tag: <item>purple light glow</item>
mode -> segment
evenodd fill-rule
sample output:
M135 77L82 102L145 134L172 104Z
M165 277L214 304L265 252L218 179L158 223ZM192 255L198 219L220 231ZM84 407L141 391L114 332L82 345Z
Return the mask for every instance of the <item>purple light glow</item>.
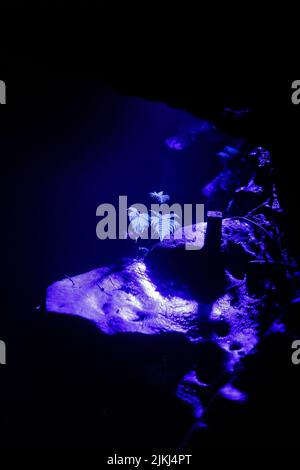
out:
M247 395L242 392L236 388L231 384L226 384L225 386L220 389L219 393L225 398L229 400L234 401L243 402L247 400Z
M198 307L197 302L184 299L174 294L166 297L159 292L149 277L144 262L135 262L126 266L121 272L111 273L105 268L95 270L72 278L73 284L70 279L64 279L51 285L47 291L46 310L67 314L76 315L94 321L102 331L108 334L113 334L119 332L137 332L145 334L155 334L167 331L188 334L191 322L197 313Z

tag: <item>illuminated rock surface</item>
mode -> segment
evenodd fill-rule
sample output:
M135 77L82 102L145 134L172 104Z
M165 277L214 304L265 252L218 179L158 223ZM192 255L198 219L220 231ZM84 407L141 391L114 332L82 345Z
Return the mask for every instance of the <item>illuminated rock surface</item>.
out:
M139 337L146 335L161 338L164 342L168 336L173 337L172 350L176 357L176 346L182 355L174 358L178 363L177 373L169 375L171 371L163 368L163 359L154 366L151 382L164 387L188 405L199 428L209 421L209 410L214 402L246 403L248 391L237 385L245 360L254 353L262 340L272 335L282 334L286 331L285 316L286 307L292 300L298 285L297 268L281 245L276 213L280 213L280 205L274 203L276 196L275 188L268 183L270 174L268 154L260 149L250 155L257 157L259 171L267 173L267 186L262 185L265 173L249 180L241 178L232 199L231 185L227 197L228 213L230 216L240 194L257 193L257 181L263 188L259 193L264 203L257 209L249 204L253 212L224 219L222 223L221 245L219 250L208 250L205 240L207 224L203 223L185 228L181 238L176 237L157 243L142 258L126 260L118 265L101 268L56 282L47 289L46 308L49 312L79 316L94 322L104 335ZM214 194L228 189L213 182L205 191ZM186 243L193 244L204 248L197 250L186 250ZM233 172L226 162L227 172ZM249 165L252 172L253 160Z
M195 238L195 227L185 227L185 236L180 240L167 240L157 244L143 260L130 260L117 267L103 268L57 282L48 288L46 307L48 311L81 316L94 322L101 331L109 335L123 333L137 333L145 335L180 334L193 344L196 359L194 371L187 372L178 388L178 396L192 405L195 416L200 417L203 411L201 398L203 390L211 386L219 386L225 398L245 401L245 394L241 392L229 393L232 385L224 383L232 377L241 360L254 350L260 338L273 327L274 318L267 309L270 295L274 302L274 310L280 312L280 303L276 296L276 284L267 276L261 276L263 295L253 292L250 268L251 261L264 260L271 256L267 249L267 234L254 225L243 220L225 219L223 223L223 236L221 250L223 277L215 292L211 291L209 297L200 279L208 278L211 284L217 265L217 259L209 266L210 254L205 255L204 250L194 251L185 250L186 241L203 244L206 224L199 224ZM258 270L255 282L259 281L260 265L252 265Z

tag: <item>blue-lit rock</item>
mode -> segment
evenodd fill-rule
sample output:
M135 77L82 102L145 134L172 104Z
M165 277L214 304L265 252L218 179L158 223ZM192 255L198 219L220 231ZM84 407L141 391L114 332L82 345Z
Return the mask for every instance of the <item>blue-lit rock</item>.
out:
M202 251L186 251L184 247L186 242L203 244L206 227L205 223L185 228L183 238L167 240L157 244L143 260L131 260L117 267L101 268L70 278L66 278L51 285L47 291L46 307L48 311L65 314L78 315L94 322L101 331L109 335L124 333L151 335L180 334L190 342L193 348L194 366L179 383L178 396L191 405L195 416L201 417L203 409L202 398L212 393L216 386L224 386L225 377L234 375L237 367L243 358L253 351L259 340L271 324L267 323L262 327L260 317L264 310L264 297L249 293L246 268L249 259L261 259L268 254L265 233L245 221L240 220L224 219L223 223L221 253L224 258L225 266L223 284L208 299L199 280L205 277L209 267L200 262L208 262L208 258L201 258ZM177 273L171 265L172 277L166 259L175 259L180 252L180 265ZM191 277L186 274L193 262L195 281L191 288ZM160 277L158 281L155 267L156 262L159 269ZM239 397L245 395L236 393L235 400ZM183 261L186 256L186 267ZM160 262L164 258L164 266Z
M77 315L93 321L104 332L108 334L123 332L133 332L147 334L158 334L166 331L177 332L188 334L192 320L197 313L197 302L181 298L173 293L167 297L162 295L151 280L144 262L134 260L117 269L101 268L72 278L73 284L69 278L58 282L48 288L46 306L47 310L54 312Z
M295 304L291 301L299 296L299 279L296 275L297 267L282 244L278 222L281 210L274 185L271 181L272 171L270 164L269 152L259 148L245 156L224 148L227 152L223 170L202 190L209 201L214 201L215 195L221 191L227 216L222 223L221 244L217 250L208 249L205 241L207 223L184 227L182 237L175 233L174 237L156 244L151 249L140 246L137 258L125 261L116 266L104 267L56 282L47 289L46 308L49 312L79 316L91 321L106 335L112 335L116 338L127 337L127 344L144 335L149 339L160 339L165 343L167 337L172 337L172 355L180 354L184 357L175 357L177 369L170 380L166 372L162 378L163 362L153 365L152 382L167 385L168 392L173 393L174 380L177 388L177 397L189 405L193 415L200 428L207 420L207 413L217 397L217 403L230 402L230 406L247 401L247 390L240 389L236 381L247 359L251 358L263 340L286 332L286 309L289 304L291 312ZM185 249L187 243L204 247L200 250L190 251Z

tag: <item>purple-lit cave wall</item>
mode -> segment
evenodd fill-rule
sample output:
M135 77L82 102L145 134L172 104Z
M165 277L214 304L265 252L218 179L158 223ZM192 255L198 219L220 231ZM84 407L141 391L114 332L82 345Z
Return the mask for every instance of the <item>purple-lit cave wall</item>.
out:
M255 351L262 338L275 333L285 334L286 329L284 316L288 304L292 301L298 286L297 266L283 244L282 212L274 180L270 151L259 147L253 149L243 139L231 139L205 120L196 122L183 113L180 119L191 122L179 127L177 112L158 104L152 104L151 119L146 110L149 104L142 103L149 120L154 119L153 109L160 110L159 124L163 117L170 116L169 127L161 126L155 137L162 147L151 163L155 166L150 174L127 155L123 158L133 166L137 183L132 190L120 167L115 170L115 188L121 188L120 193L134 195L139 201L146 188L163 190L174 197L176 202L206 202L206 209L221 210L223 214L220 248L209 243L208 223L204 222L192 227L185 227L183 238L167 240L147 247L142 254L134 251L134 242L130 241L134 253L114 265L98 268L83 274L77 274L52 284L47 290L46 307L47 311L79 316L92 321L105 334L159 335L178 334L191 343L192 351L190 365L177 383L176 396L189 405L197 426L203 427L206 423L211 403L216 396L224 400L243 403L247 400L247 391L239 388L236 383L245 358ZM205 246L199 251L185 251L185 242L194 243L195 230ZM147 139L140 129L134 129L135 150L138 144L147 146ZM168 137L168 133L177 126L178 136ZM140 112L141 102L133 100ZM154 128L149 126L149 137Z

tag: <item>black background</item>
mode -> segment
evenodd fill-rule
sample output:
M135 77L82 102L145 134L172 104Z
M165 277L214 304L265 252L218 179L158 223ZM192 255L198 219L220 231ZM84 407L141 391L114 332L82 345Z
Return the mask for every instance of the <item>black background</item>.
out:
M8 365L0 369L1 391L1 441L4 447L105 447L115 450L124 447L152 449L152 433L161 447L173 444L182 430L175 427L183 410L174 417L172 403L161 419L155 414L160 398L143 389L143 385L134 383L136 394L131 396L132 387L125 390L122 400L135 410L144 408L145 398L151 403L145 417L139 417L136 411L120 417L118 407L111 417L102 402L119 400L122 383L131 380L121 374L122 364L116 365L114 345L99 343L96 329L79 319L60 318L32 311L32 304L41 302L45 286L56 279L48 279L47 269L41 272L38 268L51 262L46 251L48 245L55 247L55 234L49 231L46 213L40 214L41 200L51 212L59 199L49 189L48 176L55 177L52 167L56 167L50 131L53 124L57 136L73 131L83 123L68 116L68 130L51 123L45 136L40 131L39 122L53 123L57 114L65 116L76 99L85 113L83 98L88 87L103 83L121 92L162 101L214 121L229 133L245 136L254 145L267 145L272 152L279 194L286 213L286 231L292 252L299 260L298 233L299 178L298 173L300 108L291 103L291 84L298 74L283 79L278 72L267 71L266 62L259 63L255 55L229 49L226 56L208 50L209 38L200 39L193 25L194 38L187 37L183 24L167 19L172 33L163 25L160 36L150 20L145 33L142 20L136 24L136 31L120 15L113 28L104 28L107 19L99 10L95 18L74 21L73 15L62 16L61 10L50 14L45 10L33 13L34 33L23 15L15 16L13 30L7 32L2 44L0 76L7 84L7 106L0 108L1 187L2 281L3 294L0 321L0 335L8 344ZM298 386L299 370L290 362L290 344L283 339L278 342L264 344L257 359L250 360L251 381L249 387L256 399L228 423L226 416L202 445L214 447L294 447L298 445L297 430L299 421ZM220 120L219 113L226 106L250 107L254 110L253 117L239 126ZM117 367L120 374L115 390L116 397L111 397L111 367ZM66 175L80 154L74 149L74 161L61 161L63 152L57 154ZM108 365L99 368L97 358L110 349L112 358ZM135 442L128 442L127 428L135 427ZM42 152L46 161L39 159L39 147L45 147L45 140L50 152ZM158 353L173 346L157 344ZM30 183L34 180L39 182L34 193ZM45 235L41 243L39 235L41 226ZM149 424L146 431L143 426L144 419Z

